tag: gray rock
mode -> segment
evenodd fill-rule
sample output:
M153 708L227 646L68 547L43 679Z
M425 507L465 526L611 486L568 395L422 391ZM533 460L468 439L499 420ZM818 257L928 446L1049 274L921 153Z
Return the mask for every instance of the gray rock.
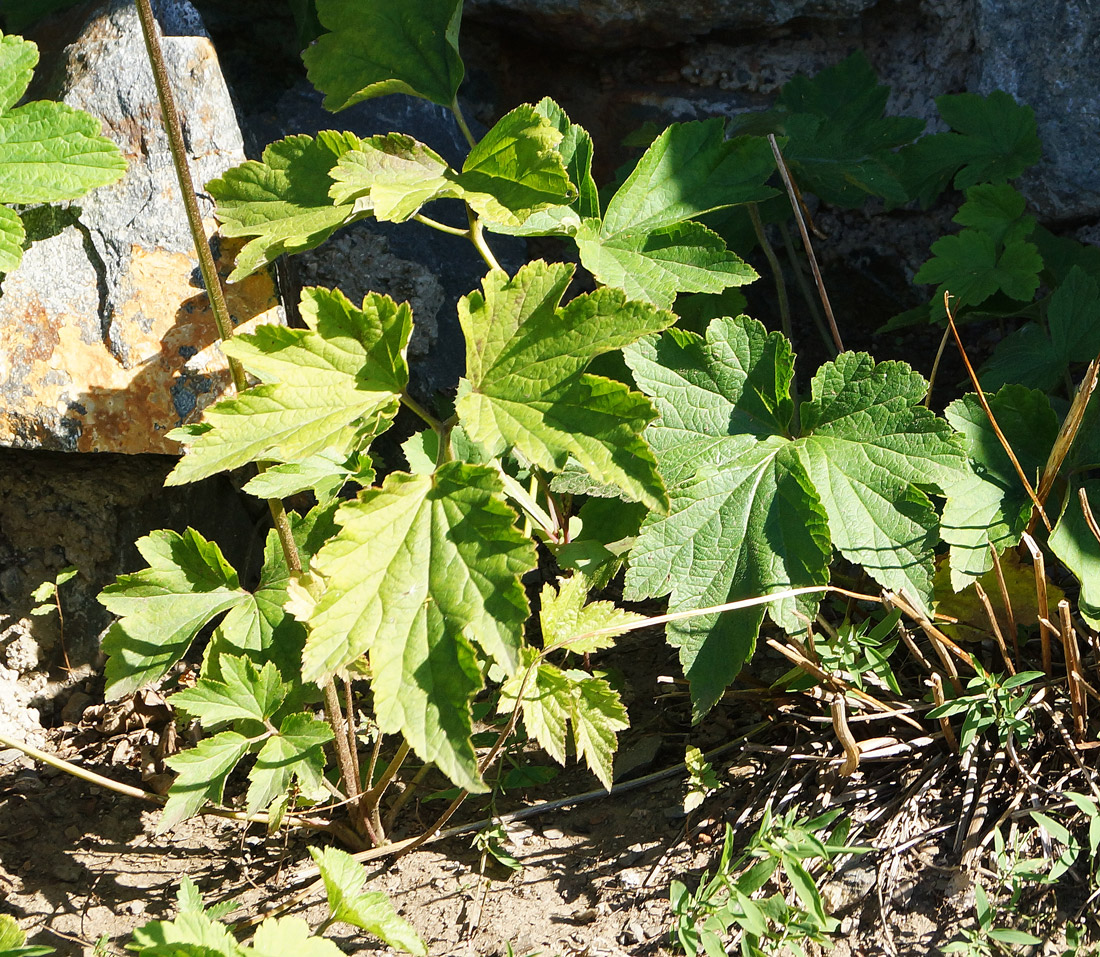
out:
M874 4L876 0L466 0L465 16L498 24L503 18L529 34L540 35L551 34L565 45L585 49L670 45L720 30L740 30L781 25L800 17L842 19L855 16Z
M27 215L28 233L33 242L20 267L5 277L0 292L0 444L68 451L175 452L177 447L163 437L174 426L197 419L203 407L224 393L228 378L201 283L136 12L130 0L114 0L91 17L57 64L42 66L43 74L56 77L50 95L101 118L105 134L119 145L131 166L120 182L93 192L67 208L42 208ZM166 37L163 43L169 76L173 79L194 181L200 185L244 159L242 138L212 44L205 37ZM273 281L265 274L235 288L229 307L237 322L278 321ZM178 29L197 15L187 0L163 0L162 10ZM224 267L232 257L228 244L218 244ZM213 233L212 202L206 200L203 212Z
M1100 171L1094 159L1100 152L1100 22L1094 4L1084 0L1038 4L1023 0L977 0L976 40L980 66L978 90L984 94L999 88L1034 108L1044 155L1042 161L1020 181L1025 194L1043 218L1050 220L1073 220L1100 215Z

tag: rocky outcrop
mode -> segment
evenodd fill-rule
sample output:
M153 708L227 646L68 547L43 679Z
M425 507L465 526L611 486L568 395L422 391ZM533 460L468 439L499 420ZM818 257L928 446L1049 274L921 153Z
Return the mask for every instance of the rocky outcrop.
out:
M566 44L582 48L616 49L634 46L645 47L666 46L721 30L740 30L781 25L800 17L840 19L853 17L874 4L874 0L672 0L503 0L467 0L465 11L468 17L485 21L506 21L533 35L550 35Z
M203 408L224 392L228 378L195 259L134 4L116 0L90 19L55 70L57 98L97 116L130 163L121 182L94 192L65 209L46 208L26 216L31 244L19 268L4 278L0 291L0 445L68 451L175 452L177 446L163 437L172 427L197 420ZM169 74L173 78L194 180L199 186L245 158L241 136L212 43L204 37L167 37L163 43ZM237 324L277 321L276 295L270 275L262 274L230 289L230 309ZM214 243L224 273L231 269L233 249ZM190 4L174 0L176 19L185 23ZM213 234L212 204L206 201L204 215Z

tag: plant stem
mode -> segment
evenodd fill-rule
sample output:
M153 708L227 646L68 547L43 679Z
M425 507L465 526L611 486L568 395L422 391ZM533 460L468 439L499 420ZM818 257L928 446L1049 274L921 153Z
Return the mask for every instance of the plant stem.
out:
M373 802L377 805L389 784L400 769L411 749L407 741L403 740L397 751L373 787L364 796L364 801Z
M438 434L442 435L445 424L433 415L406 392L402 392L400 396L400 402L412 411L418 416L430 427Z
M377 844L376 837L365 814L361 802L361 787L357 784L358 772L356 757L349 746L345 730L344 721L334 680L330 676L323 688L323 700L326 719L333 731L334 736L333 741L340 773L349 797L349 808L353 825L356 831L369 837L373 843Z
M162 115L163 125L169 140L170 149L203 281L206 288L213 316L222 340L227 340L233 336L233 325L198 207L179 118L166 70L150 0L137 0L137 8ZM247 386L244 370L237 360L229 358L229 368L237 391L243 391Z
M469 238L490 269L501 270L500 266L485 239L481 223L475 211L467 205L467 213L470 225Z
M466 122L456 96L451 105L452 112L461 131L471 148L477 146L477 141Z
M424 215L418 213L411 217L412 221L418 222L442 232L466 238L470 238L470 230L447 225Z

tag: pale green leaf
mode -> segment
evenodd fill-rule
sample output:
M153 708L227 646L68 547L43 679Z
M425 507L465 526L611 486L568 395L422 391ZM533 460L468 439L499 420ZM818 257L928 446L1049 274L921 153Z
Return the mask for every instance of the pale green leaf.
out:
M573 684L571 715L575 748L579 756L583 756L589 768L609 792L612 786L612 763L617 744L617 732L630 727L627 713L618 695L603 678L591 676L582 671L570 671L565 673Z
M723 239L700 224L692 222L679 223L652 230L625 230L605 237L601 232L599 220L585 220L575 235L582 263L601 283L624 290L628 297L652 303L660 308L670 308L679 293L720 292L727 287L743 285L759 278L755 270L727 248Z
M93 188L113 183L123 175L127 164L118 147L100 134L101 122L89 114L60 103L36 101L0 114L0 203L52 202L79 198Z
M518 578L535 565L532 545L514 528L515 514L501 499L499 480L491 469L454 462L442 465L433 475L390 474L381 488L364 490L356 501L342 505L336 517L341 530L316 556L311 568L325 580L326 588L311 616L303 664L304 680L321 681L367 652L370 657L376 715L383 732L401 733L423 759L435 762L457 785L482 791L471 741L469 701L482 682L472 640L510 674L514 671L527 602Z
M364 139L360 148L344 154L331 173L334 183L329 193L336 204L347 204L368 199L376 218L381 221L400 222L410 219L425 203L442 198L459 198L462 192L445 160L424 144L405 134L392 133Z
M263 921L257 929L251 943L250 954L256 957L343 957L343 953L333 941L312 934L309 924L302 918L291 916L269 918Z
M659 229L723 207L764 200L776 194L776 190L763 185L776 168L767 140L756 137L724 138L724 123L719 117L707 120L672 125L659 135L609 203L604 218L602 235L606 238L621 232Z
M644 303L626 301L621 291L605 288L575 298L564 307L558 305L572 277L573 268L566 264L548 265L540 261L526 265L511 279L501 271L491 271L483 282L484 294L473 292L459 302L459 316L467 342L467 379L461 382L456 410L469 436L494 455L512 447L533 464L550 472L563 470L570 455L597 481L614 484L630 497L661 509L666 499L650 451L639 435L654 414L646 398L615 381L583 373L592 358L671 325L675 316Z
M105 667L108 698L120 698L163 676L183 655L201 628L217 615L252 597L240 587L237 575L216 546L189 527L182 535L168 530L156 531L138 541L136 546L150 567L134 574L124 575L100 593L99 600L111 613L122 617L109 628L102 642L103 650L109 657Z
M286 694L278 671L273 663L267 662L259 671L248 658L221 655L218 660L221 681L204 676L194 686L172 695L169 700L173 706L199 718L204 728L210 729L232 721L247 719L263 722L274 714Z
M506 226L522 226L533 213L573 201L576 195L563 164L563 158L556 148L562 140L562 133L530 104L523 104L503 116L470 151L458 179L464 200L489 223L500 223Z
M21 220L17 213L7 207L0 205L0 274L6 273L15 269L21 261L23 252L22 246L25 240L25 231Z
M249 773L250 786L248 790L246 808L247 813L252 814L268 807L272 802L286 793L293 779L297 779L303 796L316 801L325 794L323 775L325 760L323 745L332 739L333 733L328 724L306 713L288 714L281 722L278 734L268 738L258 755L255 764Z
M333 183L331 173L342 155L359 147L361 142L354 134L323 131L315 138L305 135L294 135L270 144L264 151L262 161L248 161L227 171L223 176L207 183L206 189L215 200L222 234L229 237L251 237L240 253L228 281L236 282L284 254L296 253L319 245L342 225L370 211L354 204L336 205L328 195Z
M288 463L271 466L251 479L243 486L243 490L261 499L282 499L306 491L313 491L321 504L333 501L347 482L353 479L362 485L372 485L375 477L373 468L368 466L366 470L355 471L346 465L347 456L332 450L324 450L297 463Z
M575 750L607 789L612 785L612 761L617 743L617 732L629 727L628 715L618 695L603 678L575 670L565 671L545 662L535 663L538 659L537 650L526 648L522 652L524 666L501 687L498 711L506 714L513 709L522 691L521 705L524 724L528 732L553 759L564 765L566 758L567 729L571 722ZM531 672L525 683L524 676L529 668Z
M568 578L559 578L557 589L551 582L544 585L541 594L540 624L544 647L562 645L573 654L584 654L610 647L616 636L624 633L631 624L643 620L645 616L618 608L610 601L587 602L589 584L582 575L574 575ZM604 635L582 637L593 631L607 631Z
M941 538L950 545L951 585L957 592L992 568L991 543L999 552L1018 543L1030 520L1032 503L976 395L970 394L952 403L945 411L946 420L962 435L970 466L943 489L948 498L941 519ZM1058 420L1045 394L1019 386L1004 386L994 395L986 397L994 416L1033 486L1037 483L1058 431Z
M39 59L37 45L20 36L0 34L0 114L8 111L22 98L28 86Z
M178 774L169 791L168 799L157 825L157 833L163 833L198 812L206 802L220 804L227 775L248 751L251 743L249 739L233 731L224 731L212 737L204 739L196 746L166 758L165 763Z
M310 847L310 852L318 867L325 885L329 908L335 921L347 923L365 930L391 946L415 955L427 955L427 948L412 926L397 914L388 896L382 892L364 892L365 873L363 867L344 851L331 847L320 849Z
M384 425L396 413L398 397L408 381L405 353L413 322L409 307L373 292L365 296L361 310L352 305L340 291L310 288L303 291L301 311L308 330L261 324L253 335L238 335L224 345L225 351L267 382L206 409L202 425L174 430L169 434L188 448L165 484L184 484L254 461L301 462L322 452L337 450L346 456L357 447L365 421L377 416ZM370 423L371 433L380 430L378 423Z
M317 0L317 13L321 23L332 32L324 34L302 54L312 84L326 94L324 106L336 112L363 100L392 93L404 93L422 97L444 107L451 107L465 71L457 48L462 6L461 0L419 0L413 5L404 0Z

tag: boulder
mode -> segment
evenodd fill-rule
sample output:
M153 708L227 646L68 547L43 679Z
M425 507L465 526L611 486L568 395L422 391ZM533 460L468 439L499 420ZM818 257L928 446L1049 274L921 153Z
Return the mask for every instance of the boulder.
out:
M507 0L467 0L464 10L468 18L496 24L505 22L531 35L551 35L568 47L611 49L666 46L722 30L739 30L778 26L800 17L839 19L854 17L874 4L874 0L672 0Z
M64 208L42 208L26 216L31 245L19 267L0 285L0 445L65 451L176 452L178 447L164 435L179 424L197 421L202 409L224 393L229 379L199 274L136 12L130 0L114 0L88 20L52 70L51 95L102 119L105 134L118 144L131 165L123 179ZM163 44L169 75L173 80L193 177L198 187L244 159L242 139L213 46L207 37L166 37ZM238 325L279 320L272 277L265 273L229 289L229 309ZM186 0L166 0L160 5L166 18L186 27L198 15ZM223 274L231 269L233 248L212 241ZM212 202L201 204L209 232L214 233Z
M1079 2L1037 4L1022 0L977 0L976 46L979 65L978 92L1001 89L1034 108L1044 159L1021 180L1021 188L1042 218L1051 221L1075 221L1100 215L1100 169L1094 161L1100 150L1100 22L1091 3Z

